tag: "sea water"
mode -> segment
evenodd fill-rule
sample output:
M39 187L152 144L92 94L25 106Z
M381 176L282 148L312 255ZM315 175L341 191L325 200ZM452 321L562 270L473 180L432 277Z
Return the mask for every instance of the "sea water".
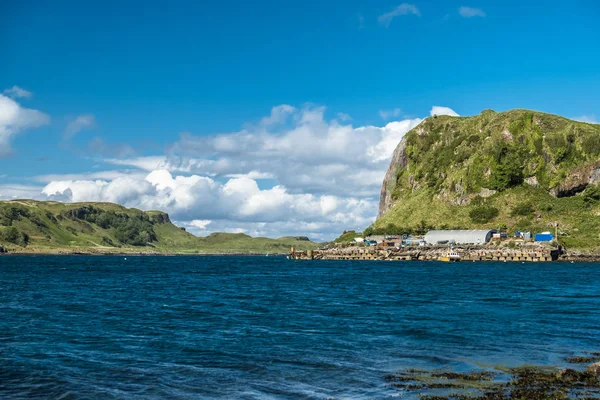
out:
M383 376L408 368L448 368L465 371L502 365L562 365L568 356L587 351L600 351L600 265L560 263L464 263L349 261L289 261L282 257L164 257L0 256L0 398L128 399L177 398L314 399L411 397L388 385Z

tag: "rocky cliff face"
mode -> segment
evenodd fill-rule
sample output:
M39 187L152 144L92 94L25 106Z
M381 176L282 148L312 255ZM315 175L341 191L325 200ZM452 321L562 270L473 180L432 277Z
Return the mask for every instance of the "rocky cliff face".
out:
M405 140L402 140L393 153L391 162L385 175L381 190L378 214L378 219L390 209L393 204L392 193L395 187L396 181L396 176L398 169L407 169L408 165L408 159L405 152L406 144Z
M426 190L435 197L456 205L467 205L475 197L486 197L510 188L525 185L543 189L555 197L566 197L575 195L585 190L588 185L600 183L600 125L577 122L558 116L526 110L514 110L502 113L486 110L479 115L471 117L456 117L444 116L428 118L407 134L395 150L382 185L378 213L379 219L392 208L397 199L409 193Z
M150 213L149 214L150 220L154 223L163 224L167 224L172 223L168 214L164 212L160 212L154 211Z
M551 189L550 192L553 196L560 197L566 197L575 195L586 189L588 185L600 183L600 161L599 161L578 167L572 168L562 182L558 183L556 187Z

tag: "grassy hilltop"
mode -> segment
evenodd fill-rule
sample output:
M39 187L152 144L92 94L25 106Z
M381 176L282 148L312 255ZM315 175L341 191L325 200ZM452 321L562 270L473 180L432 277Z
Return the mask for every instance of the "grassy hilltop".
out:
M197 237L172 224L168 215L159 211L144 211L126 208L113 203L72 203L44 202L29 200L0 201L0 246L12 252L44 253L75 252L110 253L222 254L233 253L287 253L293 245L297 249L303 250L316 248L317 244L308 240L299 240L293 237L283 237L278 239L254 238L244 234L214 233L207 237Z
M493 228L504 227L511 231L554 231L554 224L558 222L559 242L567 247L585 249L600 248L600 125L577 122L559 116L526 110L515 110L499 113L487 109L479 115L471 117L438 116L429 118L408 133L397 148L382 188L379 218L366 232L398 232L403 231L422 232L431 228Z

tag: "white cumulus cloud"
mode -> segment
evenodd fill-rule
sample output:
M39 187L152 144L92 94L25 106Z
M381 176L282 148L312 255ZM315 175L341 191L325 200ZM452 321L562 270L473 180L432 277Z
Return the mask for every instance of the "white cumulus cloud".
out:
M14 136L20 132L27 129L39 127L48 124L50 120L49 116L37 110L25 108L14 100L6 96L0 94L0 158L10 155L13 151L11 145L11 141Z
M83 201L93 201L114 202L130 207L145 209L159 209L169 212L174 220L183 221L185 225L204 230L210 223L212 228L213 223L241 224L254 230L269 223L273 228L277 222L283 224L288 228L280 228L278 233L301 234L303 228L311 223L319 223L318 227L325 228L319 235L333 237L346 225L366 226L371 222L376 212L377 202L355 198L340 198L333 196L317 196L310 194L292 194L285 187L275 186L269 189L260 189L256 181L247 177L233 178L224 183L220 183L210 178L196 175L187 176L173 175L165 170L155 170L143 178L132 176L120 177L109 181L105 180L55 181L49 183L42 190L42 194L51 199L76 202ZM289 224L297 222L297 227Z
M137 158L111 161L121 165L142 166L147 170L162 168L170 171L194 173L215 177L241 176L248 174L255 179L272 179L295 193L332 194L342 196L368 195L377 196L392 153L404 134L422 121L418 118L392 122L382 127L372 126L354 126L336 119L328 120L324 117L324 107L307 106L293 112L286 123L264 127L249 128L236 132L211 136L195 136L187 133L171 146L169 156L165 159L155 159Z
M270 116L262 118L261 122L263 125L267 125L278 124L284 122L296 109L295 107L285 104L277 106L272 108Z
M285 105L273 108L268 116L240 131L206 136L196 136L188 132L181 135L178 141L170 145L166 155L123 158L107 158L102 161L126 169L74 175L49 175L38 177L37 181L47 183L42 192L43 198L67 201L103 201L116 202L128 207L165 210L177 222L193 233L204 234L216 231L243 232L256 236L308 235L316 239L331 239L346 229L363 229L373 221L376 215L381 184L393 152L406 133L422 122L421 117L390 122L382 126L356 126L336 116L326 119L324 107L308 105L299 108ZM447 107L436 106L431 109L432 114L459 115Z

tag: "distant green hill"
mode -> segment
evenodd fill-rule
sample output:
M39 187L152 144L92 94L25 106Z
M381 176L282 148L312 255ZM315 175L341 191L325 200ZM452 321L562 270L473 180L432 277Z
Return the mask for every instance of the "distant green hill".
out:
M292 246L300 250L314 249L319 245L305 238L283 237L278 239L262 238L253 238L244 234L214 233L207 237L197 237L172 224L168 215L159 211L144 211L126 208L113 203L74 203L44 202L29 200L0 201L0 246L12 252L70 253L74 252L109 253L225 254L230 253L287 253Z
M505 227L510 231L554 231L554 224L558 223L559 243L571 248L600 248L600 125L577 122L559 116L526 110L515 110L499 113L487 109L479 115L471 117L456 117L446 116L430 117L408 133L396 149L382 187L378 219L366 232L389 233L406 231L423 232L431 228L490 228Z

